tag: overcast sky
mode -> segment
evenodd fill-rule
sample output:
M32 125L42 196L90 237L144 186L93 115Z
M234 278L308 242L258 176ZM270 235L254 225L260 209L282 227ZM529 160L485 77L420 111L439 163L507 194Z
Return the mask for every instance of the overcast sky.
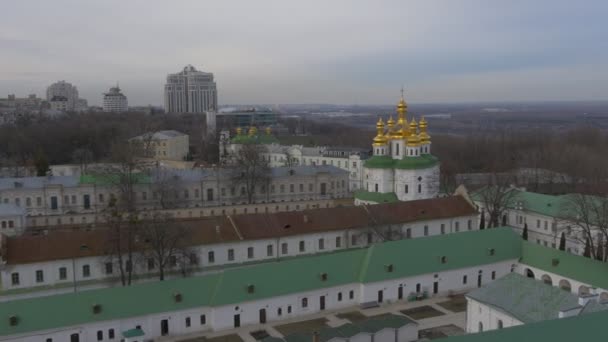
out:
M0 98L12 93L22 96L32 92L43 96L47 85L57 80L65 80L78 86L81 94L91 104L101 104L102 93L118 81L132 105L162 105L162 90L167 73L177 72L187 64L214 73L218 87L220 104L292 103L391 104L398 100L400 87L404 83L408 102L555 100L591 100L608 99L608 1L604 0L443 0L397 1L371 0L307 0L303 1L227 0L204 1L130 0L20 0L1 2L0 39Z

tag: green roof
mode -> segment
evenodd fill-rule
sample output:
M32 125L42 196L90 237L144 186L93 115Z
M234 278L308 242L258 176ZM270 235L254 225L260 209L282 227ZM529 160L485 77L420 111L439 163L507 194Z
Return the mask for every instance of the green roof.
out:
M394 192L387 193L371 192L363 190L358 190L360 191L356 191L354 195L355 199L377 203L389 203L398 202L398 198Z
M560 310L574 308L578 306L578 297L570 292L562 290L558 287L546 284L544 282L523 276L512 272L504 277L466 294L466 296L480 302L497 308L524 323L529 323L558 318Z
M498 262L513 259L518 259L521 254L521 238L509 228L497 228L485 230L465 232L454 234L432 236L427 238L404 240L412 243L397 241L376 244L371 247L364 264L362 266L359 280L364 283L376 282L388 279L400 278L433 272L438 272ZM393 272L387 272L385 265L393 264ZM490 249L494 249L494 255L490 255ZM442 264L442 257L446 258Z
M534 212L543 215L553 217L558 217L567 207L569 203L568 195L563 196L559 196L537 193L515 189L513 189L514 193L510 200L508 207L512 209L516 208L520 205L525 209L523 210ZM472 193L471 196L474 201L482 202L482 192L487 190L486 186Z
M504 329L500 329L479 333L448 337L444 339L433 340L435 341L448 342L493 342L534 341L568 342L579 341L599 341L606 338L606 322L608 322L608 312L604 311L581 316L577 316L521 325Z
M124 338L131 338L135 337L144 336L145 334L143 330L141 329L135 328L123 332L122 334Z
M525 241L523 244L522 263L531 266L553 273L601 288L608 289L608 263L603 262L571 254L567 252L552 248L545 247L531 242ZM557 260L557 265L554 265L554 259ZM541 274L536 276L543 276Z
M247 134L235 135L231 140L231 143L236 144L246 144L250 143L261 144L268 144L279 143L279 140L275 136L266 134L262 134L251 136Z
M401 159L394 159L389 156L373 156L365 161L364 167L369 168L379 168L384 169L388 168L407 169L423 169L430 168L438 164L439 160L435 156L428 154L424 154L415 157L409 156L404 157Z
M138 284L128 287L119 287L11 301L0 304L0 317L16 316L20 322L15 326L9 326L9 319L0 319L0 335L8 335L81 324L88 322L111 320L206 306L219 306L352 283L370 282L486 264L520 257L521 239L508 228L491 229L381 243L369 248L356 249L319 255L291 258L285 261L271 262L248 267L236 268L202 276ZM96 304L100 305L100 312L94 315L92 307ZM495 248L496 252L493 256L488 253L488 248ZM386 267L393 263L393 272L388 272ZM175 301L175 294L181 294L181 301ZM447 257L445 264L440 262L441 255ZM249 294L248 285L253 285L253 292ZM322 276L323 272L327 275L326 280Z

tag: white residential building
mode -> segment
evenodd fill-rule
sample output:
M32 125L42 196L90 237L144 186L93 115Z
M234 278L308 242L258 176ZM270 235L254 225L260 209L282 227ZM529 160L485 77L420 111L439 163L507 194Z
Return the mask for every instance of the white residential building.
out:
M188 266L190 272L206 273L226 267L290 257L367 247L385 241L409 239L471 231L477 227L475 208L460 195L447 198L432 199L367 207L341 207L266 214L232 215L179 222L181 226L189 230L192 258L196 263ZM75 230L73 226L68 231L60 230L34 236L5 237L0 252L3 256L0 268L0 283L3 291L18 289L56 287L68 290L80 283L97 281L107 287L117 282L119 263L106 253L108 249L106 227L98 225L94 230ZM133 266L137 275L155 275L159 269L142 255L134 259L142 261ZM177 264L169 269L176 272ZM29 253L33 249L38 249L38 253Z
M301 258L290 258L281 261L231 269L202 276L52 296L5 302L0 306L0 316L7 318L0 328L2 341L38 341L42 338L53 341L121 340L130 329L140 329L142 339L170 338L193 333L213 332L316 314L325 311L354 307L366 303L383 305L421 296L436 296L470 290L480 284L474 282L462 283L463 276L481 276L482 285L511 273L520 256L518 247L522 241L508 229L494 229L409 240L393 241L374 245L374 247ZM48 314L62 312L61 320L48 320ZM411 260L416 260L416 267L411 267ZM460 248L465 243L470 243L468 248Z
M18 235L22 234L26 227L26 211L22 208L13 204L4 204L0 203L0 234L8 235L9 236L14 235Z
M152 158L159 160L170 160L181 161L185 160L189 153L189 135L173 130L163 130L165 131L150 132L130 139L142 142L145 147L149 149L148 153L150 153Z
M126 96L122 93L120 88L118 86L110 88L109 92L104 93L103 100L103 112L114 112L119 113L128 111L128 101Z
M203 72L196 69L191 65L187 65L181 72L174 74L169 74L164 89L164 95L165 111L168 113L203 113L209 111L217 111L217 93L216 84L212 73Z

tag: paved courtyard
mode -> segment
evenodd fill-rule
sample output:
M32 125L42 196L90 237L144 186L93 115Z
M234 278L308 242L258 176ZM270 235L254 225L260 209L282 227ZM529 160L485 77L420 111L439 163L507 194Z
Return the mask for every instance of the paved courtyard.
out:
M267 336L279 337L296 332L309 332L328 327L336 327L348 323L355 323L368 317L388 314L405 315L419 323L419 336L421 341L448 336L464 334L466 302L463 295L450 298L446 297L437 297L415 302L400 302L387 304L374 308L362 309L357 306L333 311L327 311L309 316L252 326L248 326L220 332L201 333L194 335L177 338L164 338L159 341L202 342L255 342L257 337Z

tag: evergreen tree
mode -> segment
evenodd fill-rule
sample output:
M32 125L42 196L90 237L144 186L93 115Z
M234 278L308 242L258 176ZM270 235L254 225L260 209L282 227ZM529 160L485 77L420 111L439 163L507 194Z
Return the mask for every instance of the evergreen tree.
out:
M585 245L584 250L583 256L589 258L591 257L590 246L590 242L588 238L587 237Z
M563 231L561 234L559 246L559 250L564 251L565 251L566 241L565 234Z
M481 215L479 227L480 231L481 230L485 229L485 211L482 210Z
M528 227L527 222L524 226L523 232L522 235L523 240L528 240Z

